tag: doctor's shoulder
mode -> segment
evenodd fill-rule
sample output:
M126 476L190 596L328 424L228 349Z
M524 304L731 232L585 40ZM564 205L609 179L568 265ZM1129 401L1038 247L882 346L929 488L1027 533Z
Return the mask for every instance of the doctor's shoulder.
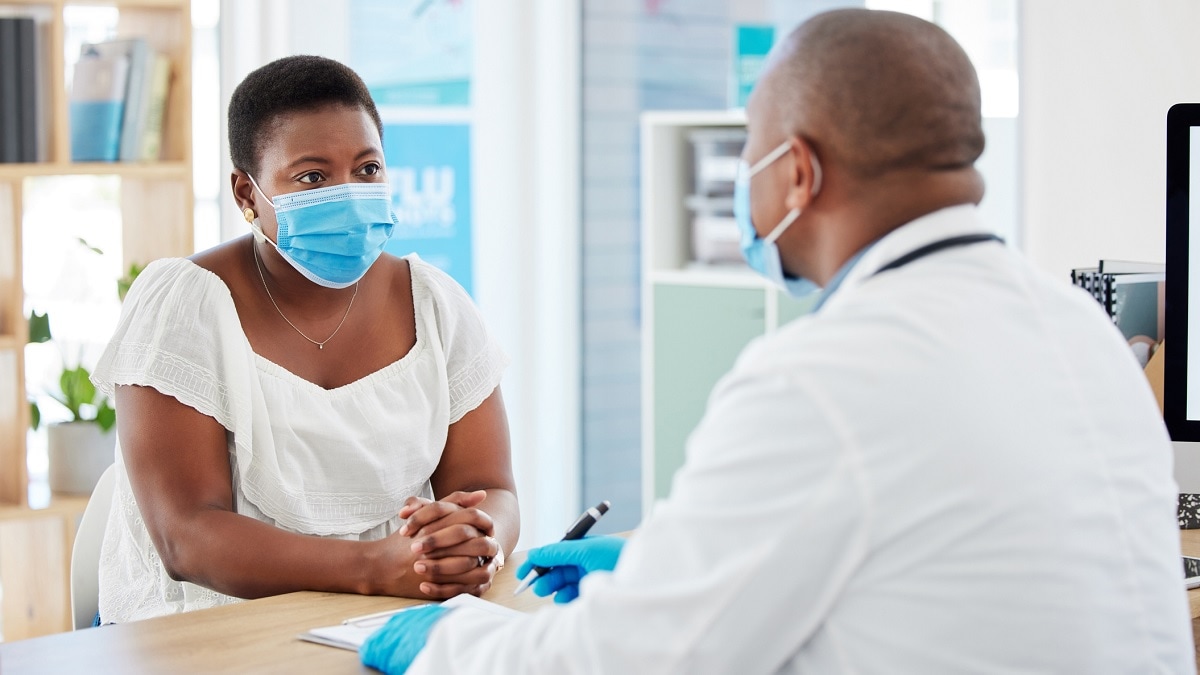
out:
M822 314L809 314L792 320L773 331L752 339L740 352L732 370L746 374L757 372L766 374L784 371L800 371L822 364L828 355L839 352L846 341L854 339L854 331Z

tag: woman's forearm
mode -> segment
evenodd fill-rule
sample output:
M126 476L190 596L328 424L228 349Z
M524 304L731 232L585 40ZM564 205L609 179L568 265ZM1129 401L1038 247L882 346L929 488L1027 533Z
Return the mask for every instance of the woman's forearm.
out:
M164 566L173 579L194 583L231 596L248 599L304 590L414 597L423 597L419 590L420 579L411 571L413 556L409 550L410 539L396 535L374 542L335 540L288 532L257 520L221 509L207 509L178 522L178 526L159 547Z

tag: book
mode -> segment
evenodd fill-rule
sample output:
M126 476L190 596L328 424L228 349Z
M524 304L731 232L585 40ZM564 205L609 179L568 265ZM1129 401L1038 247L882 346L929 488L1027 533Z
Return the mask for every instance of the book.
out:
M155 161L160 158L163 140L165 112L170 83L171 67L170 59L162 54L155 54L151 70L152 74L147 96L147 104L143 116L139 150L137 158L143 161Z
M17 26L18 111L19 162L36 162L39 158L38 75L38 44L36 23L33 18L17 18Z
M423 604L346 620L340 625L316 628L297 636L298 639L328 646L355 651L359 650L364 642L375 632L386 624L394 615L414 608L427 606L434 603ZM469 611L483 611L507 618L522 616L521 612L500 605L468 594L461 594L442 602L441 607L453 609L465 609Z
M38 48L35 77L37 97L36 101L37 135L37 153L38 161L50 161L51 116L51 107L49 86L51 69L55 67L62 68L53 57L53 42L52 38L53 28L51 22L40 22L35 24L37 33L36 43Z
M71 156L73 161L118 161L120 154L120 144L129 62L125 55L104 55L85 44L84 53L75 65L69 112L71 131Z
M13 18L0 18L0 162L7 163L20 161L20 136L19 75L17 33L17 20Z
M94 50L102 56L113 58L125 57L128 62L128 71L121 122L119 146L119 160L124 161L135 161L140 159L140 154L144 123L149 105L149 93L152 86L154 53L143 39L139 38L113 40L83 45L82 50Z

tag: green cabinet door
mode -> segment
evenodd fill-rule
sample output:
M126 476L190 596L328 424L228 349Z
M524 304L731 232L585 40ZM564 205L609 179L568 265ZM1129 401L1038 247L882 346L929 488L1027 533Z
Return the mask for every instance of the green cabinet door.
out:
M809 314L821 295L816 293L802 300L795 300L784 292L773 289L769 292L775 293L778 299L778 327L782 327L794 319Z
M717 381L730 370L742 349L754 338L764 333L766 293L762 290L678 285L660 283L655 285L653 315L654 495L658 500L668 495L673 475L683 463L686 440L702 417L710 393Z

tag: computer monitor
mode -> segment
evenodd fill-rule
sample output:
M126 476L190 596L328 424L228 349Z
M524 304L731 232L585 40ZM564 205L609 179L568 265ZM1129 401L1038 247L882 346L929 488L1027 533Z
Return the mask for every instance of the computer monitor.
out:
M1164 418L1172 440L1176 442L1176 476L1183 492L1200 492L1200 102L1172 105L1167 116L1166 252Z

